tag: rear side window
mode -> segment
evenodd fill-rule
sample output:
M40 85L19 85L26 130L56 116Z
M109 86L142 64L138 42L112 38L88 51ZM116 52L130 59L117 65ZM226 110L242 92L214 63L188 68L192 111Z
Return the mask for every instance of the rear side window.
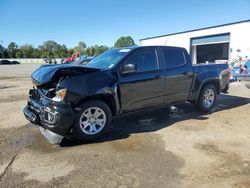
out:
M183 51L182 49L178 49L164 48L163 51L165 57L166 67L167 68L173 68L181 66L185 64L186 62Z
M142 50L138 52L137 52L129 58L126 64L134 64L137 68L137 72L145 72L149 71L158 70L159 68L157 61L156 54L155 50L153 49L145 49L147 50Z

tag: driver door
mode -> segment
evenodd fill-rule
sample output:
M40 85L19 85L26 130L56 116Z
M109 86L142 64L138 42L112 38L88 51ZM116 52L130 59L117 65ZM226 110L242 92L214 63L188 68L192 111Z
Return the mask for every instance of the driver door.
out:
M135 65L136 71L132 73L125 74L121 73L119 77L120 85L121 104L123 111L131 111L146 108L159 106L164 104L164 79L162 76L163 72L159 63L157 54L157 50L154 48L147 48L138 51L131 55L128 59L122 66L129 64Z

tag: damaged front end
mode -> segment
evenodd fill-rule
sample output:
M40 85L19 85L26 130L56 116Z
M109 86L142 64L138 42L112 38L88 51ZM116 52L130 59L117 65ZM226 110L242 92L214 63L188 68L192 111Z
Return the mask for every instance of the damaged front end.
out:
M94 71L95 70L89 69L90 70L81 67L71 66L62 66L54 65L48 66L42 66L38 69L32 74L32 81L34 85L33 89L29 90L29 95L27 105L23 110L25 117L32 123L40 126L40 130L43 135L48 139L50 143L54 144L58 144L62 141L63 137L68 135L69 133L75 117L75 113L73 108L71 102L66 99L67 93L67 88L60 88L60 82L72 76Z
M23 110L25 117L32 123L40 126L41 133L48 139L50 143L55 144L59 144L65 135L67 135L71 125L72 125L75 113L70 104L63 102L57 102L46 96L41 89L31 89L29 93L28 102L27 106Z

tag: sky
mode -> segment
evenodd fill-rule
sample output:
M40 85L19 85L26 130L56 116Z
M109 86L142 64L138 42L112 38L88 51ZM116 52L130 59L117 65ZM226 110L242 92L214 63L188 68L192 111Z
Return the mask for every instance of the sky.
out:
M95 45L106 45L111 47L120 36L131 36L135 40L136 44L140 44L139 39L199 28L217 25L250 19L250 0L39 0L0 0L0 42L6 47L11 41L15 42L19 45L27 44L31 44L35 47L48 40L53 40L70 48L77 46L79 41L85 41L88 46Z

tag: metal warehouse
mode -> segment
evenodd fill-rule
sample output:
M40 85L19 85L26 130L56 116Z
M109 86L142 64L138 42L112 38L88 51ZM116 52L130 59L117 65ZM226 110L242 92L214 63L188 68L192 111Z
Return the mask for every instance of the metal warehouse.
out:
M230 62L236 59L242 58L245 59L250 58L250 20L246 20L237 22L220 25L198 29L187 31L164 35L142 39L140 40L142 46L151 45L162 45L184 47L191 54L193 64L202 63L214 62L219 61L223 61Z

